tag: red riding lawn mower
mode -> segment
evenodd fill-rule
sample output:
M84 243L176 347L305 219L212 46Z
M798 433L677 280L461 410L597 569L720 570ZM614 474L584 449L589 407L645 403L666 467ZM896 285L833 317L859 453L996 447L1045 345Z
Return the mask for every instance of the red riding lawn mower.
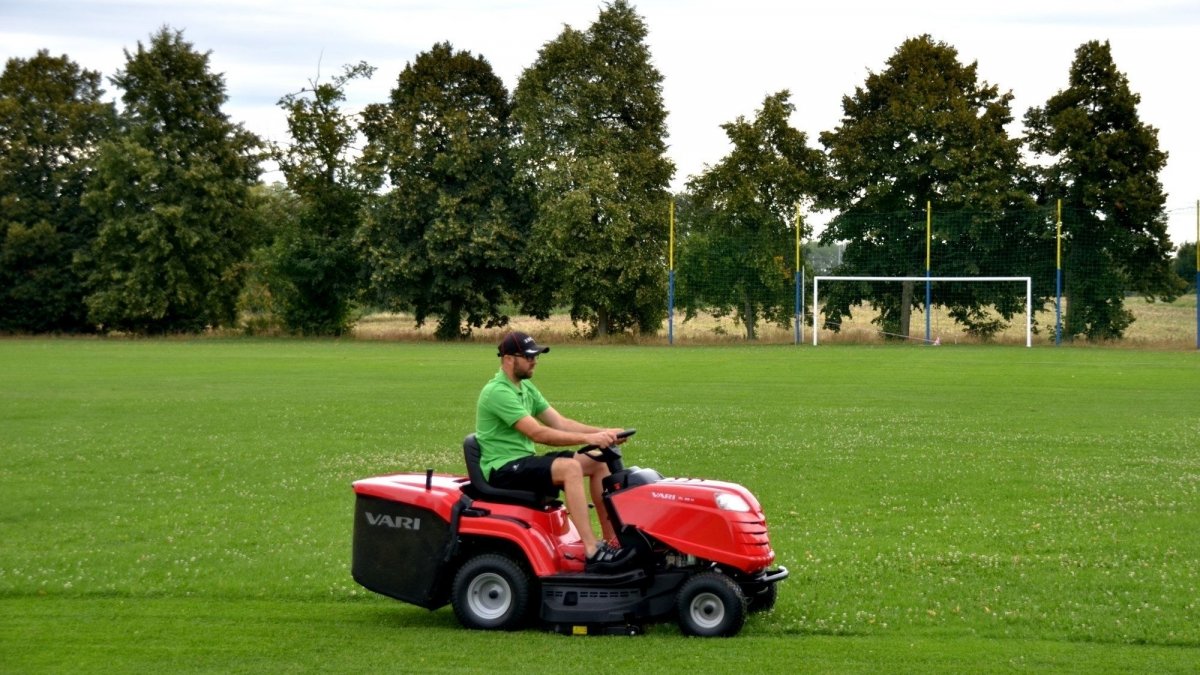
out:
M581 448L579 452L601 451L613 474L604 480L604 499L622 547L635 549L620 569L598 573L585 571L585 549L561 502L553 496L494 488L485 481L479 465L480 448L472 434L463 444L469 476L406 472L354 481L356 497L352 573L355 580L369 590L432 610L450 603L459 621L468 628L514 630L536 622L564 634L640 634L648 623L676 619L685 635L730 636L740 632L748 612L765 611L775 606L778 582L788 577L787 568L770 569L774 559L762 508L748 489L734 483L686 478L665 478L654 469L624 468L620 448Z

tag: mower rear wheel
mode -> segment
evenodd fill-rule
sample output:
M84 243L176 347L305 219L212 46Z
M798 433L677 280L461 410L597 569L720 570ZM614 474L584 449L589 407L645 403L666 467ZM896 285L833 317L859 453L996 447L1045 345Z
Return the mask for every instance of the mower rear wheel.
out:
M524 627L530 605L531 580L528 574L516 563L507 557L496 554L484 554L467 560L456 574L452 588L452 603L455 614L462 625L468 628L492 630L514 630Z
M737 583L727 576L717 572L704 572L693 577L683 584L677 596L677 606L680 628L685 635L708 637L726 637L736 635L744 624L747 612L746 598Z

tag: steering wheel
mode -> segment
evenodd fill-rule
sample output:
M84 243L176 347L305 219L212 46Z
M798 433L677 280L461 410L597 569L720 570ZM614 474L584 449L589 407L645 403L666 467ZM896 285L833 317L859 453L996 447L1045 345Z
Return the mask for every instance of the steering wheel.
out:
M579 449L576 454L585 454L597 450L603 450L613 453L618 457L622 456L616 444L607 448L602 448L594 444L589 444ZM617 439L625 439L635 434L637 430L634 428L629 428L622 431L617 434Z

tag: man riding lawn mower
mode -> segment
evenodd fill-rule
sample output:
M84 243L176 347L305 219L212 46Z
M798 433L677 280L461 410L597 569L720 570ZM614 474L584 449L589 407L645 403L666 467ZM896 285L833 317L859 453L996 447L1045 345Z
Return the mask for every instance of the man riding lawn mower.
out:
M573 634L640 633L646 623L676 618L685 635L730 636L740 631L747 613L770 609L775 603L778 582L787 577L787 568L769 569L774 560L762 508L750 492L738 484L687 478L665 478L654 469L625 468L618 444L635 432L591 427L560 415L529 381L543 348L526 335L513 332L500 344L501 369L480 393L476 432L464 440L467 477L424 472L387 475L357 481L352 574L363 587L431 610L450 603L464 627L515 630L535 619L552 629ZM556 446L586 444L581 450L535 456L532 442ZM590 492L604 537L593 534L586 501ZM561 488L567 503L556 501Z

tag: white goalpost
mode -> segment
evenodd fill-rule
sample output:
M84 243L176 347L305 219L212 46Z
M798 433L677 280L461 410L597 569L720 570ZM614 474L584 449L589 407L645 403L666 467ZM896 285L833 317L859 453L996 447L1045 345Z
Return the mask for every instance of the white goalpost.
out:
M1032 347L1032 288L1031 277L943 277L909 276L892 277L876 276L815 276L813 280L812 312L813 318L813 345L818 346L819 326L819 285L822 280L829 281L862 281L877 282L881 281L916 282L1024 282L1026 289L1025 315L1026 319L1026 347ZM927 306L926 310L927 316L929 311Z

